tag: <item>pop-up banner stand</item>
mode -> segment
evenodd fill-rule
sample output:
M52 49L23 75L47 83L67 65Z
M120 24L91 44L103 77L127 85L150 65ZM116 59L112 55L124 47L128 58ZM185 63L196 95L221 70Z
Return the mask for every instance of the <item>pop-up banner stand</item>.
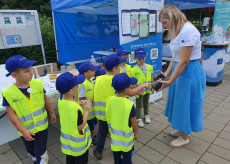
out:
M159 11L163 8L164 0L120 0L118 1L119 23L119 28L120 46L130 52L128 64L134 67L137 63L134 54L134 50L138 48L144 48L147 54L146 58L145 63L153 66L154 74L162 70L162 24L158 20ZM162 98L162 92L151 94L150 98L150 102L154 102L154 101ZM135 98L132 98L132 101L135 101Z

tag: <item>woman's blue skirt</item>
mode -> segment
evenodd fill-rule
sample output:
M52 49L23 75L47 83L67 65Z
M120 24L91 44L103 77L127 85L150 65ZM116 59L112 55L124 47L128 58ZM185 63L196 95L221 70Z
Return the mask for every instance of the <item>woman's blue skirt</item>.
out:
M190 61L186 67L181 75L169 86L167 102L165 111L164 116L168 117L168 121L172 124L172 128L182 131L186 134L190 134L193 132L198 132L202 131L203 127L203 106L205 95L206 78L203 69L198 60L193 60L195 61ZM178 63L179 62L174 63L173 71L174 71Z

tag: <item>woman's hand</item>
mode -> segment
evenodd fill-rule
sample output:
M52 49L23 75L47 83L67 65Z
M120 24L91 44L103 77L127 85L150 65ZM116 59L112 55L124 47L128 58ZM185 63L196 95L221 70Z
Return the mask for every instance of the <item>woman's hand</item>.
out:
M158 82L162 84L162 85L158 92L164 89L165 88L166 88L172 84L171 81L162 81L158 80Z

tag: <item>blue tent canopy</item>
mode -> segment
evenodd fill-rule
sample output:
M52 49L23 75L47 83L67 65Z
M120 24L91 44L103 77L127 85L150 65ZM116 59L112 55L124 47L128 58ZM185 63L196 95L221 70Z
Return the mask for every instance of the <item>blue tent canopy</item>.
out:
M92 14L99 14L114 15L118 14L117 8L118 6L118 0L69 0L51 0L51 4L53 12L75 13L80 12L86 12ZM178 8L182 10L200 8L204 8L211 7L215 6L215 0L166 0L164 1L165 5L169 5L170 4L178 7Z
M56 42L58 51L58 58L63 65L64 63L78 60L89 59L93 52L97 50L104 50L110 48L119 48L118 18L118 0L51 0L51 4L54 18L56 38ZM165 5L171 4L177 7L182 10L187 9L198 8L211 7L215 5L215 0L165 0ZM105 25L100 20L112 20L112 23L117 22L115 25L111 23L111 26ZM105 32L100 30L102 29L108 30Z
M181 10L193 9L202 8L206 8L215 6L215 0L165 0L165 5L170 5L170 4L175 6Z

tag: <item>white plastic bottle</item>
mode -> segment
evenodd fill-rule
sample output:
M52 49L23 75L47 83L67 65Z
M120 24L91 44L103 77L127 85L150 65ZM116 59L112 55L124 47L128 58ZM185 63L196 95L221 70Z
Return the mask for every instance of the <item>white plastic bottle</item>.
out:
M90 62L94 65L96 65L96 61L93 54L92 56L91 54L91 57Z

